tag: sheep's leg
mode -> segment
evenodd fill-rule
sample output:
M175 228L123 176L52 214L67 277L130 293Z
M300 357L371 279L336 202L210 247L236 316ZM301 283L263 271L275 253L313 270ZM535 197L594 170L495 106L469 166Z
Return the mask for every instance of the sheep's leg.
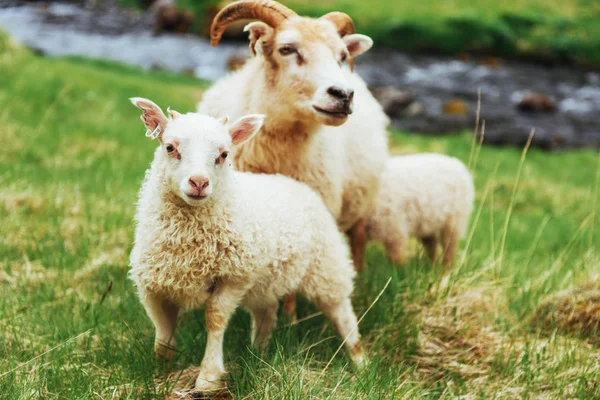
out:
M219 381L221 377L225 374L225 370L223 358L223 341L224 335L228 322L240 303L245 290L231 285L222 284L222 286L218 286L206 303L205 310L205 317L208 336L205 353L200 367L200 371L195 386L195 390L201 392L218 390L224 387Z
M453 223L449 223L442 229L442 235L443 249L442 260L445 268L449 269L451 266L457 251L459 242L459 236L458 232L456 228Z
M291 316L292 320L292 321L296 321L296 313L295 315L297 301L296 300L296 295L297 294L294 293L284 296L283 303L284 303L283 310L285 315Z
M350 243L354 265L355 271L361 271L363 267L364 259L364 254L366 245L368 238L366 229L367 223L366 219L363 218L356 223L347 233L350 239Z
M257 348L263 350L267 344L272 330L275 326L277 321L277 315L278 303L273 304L273 305L263 308L252 309L252 344Z
M420 238L421 242L423 245L432 263L435 264L435 263L437 259L437 238L434 234L432 236Z
M141 295L140 297L145 308L156 329L156 333L154 349L157 358L163 357L167 360L173 359L176 343L174 335L179 307L171 302L155 295L146 293Z
M385 241L384 246L385 244L387 254L390 259L396 266L400 266L404 264L405 248L405 240L388 240L390 241Z
M324 313L333 323L340 336L345 342L345 346L349 352L351 358L355 365L359 368L363 367L366 363L363 345L358 328L358 323L349 298L345 298L342 302L335 304L317 302Z

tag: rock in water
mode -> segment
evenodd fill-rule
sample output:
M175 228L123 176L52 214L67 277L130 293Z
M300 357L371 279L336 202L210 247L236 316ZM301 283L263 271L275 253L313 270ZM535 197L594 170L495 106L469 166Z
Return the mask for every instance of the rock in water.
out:
M544 94L540 93L525 93L518 102L517 107L520 111L531 112L541 111L542 112L552 112L556 111L556 107L552 99L548 96Z
M408 90L404 90L391 86L386 87L376 88L371 90L375 98L379 101L387 115L392 118L400 117L405 114L405 110L414 102L414 96L412 92Z

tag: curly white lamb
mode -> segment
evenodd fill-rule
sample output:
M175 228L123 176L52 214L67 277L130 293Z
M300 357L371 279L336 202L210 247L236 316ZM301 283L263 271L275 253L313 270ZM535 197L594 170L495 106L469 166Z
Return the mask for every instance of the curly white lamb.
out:
M227 126L226 117L220 120L194 113L180 114L170 109L168 119L156 104L146 99L134 98L131 102L143 111L142 117L149 137L159 139L160 143L142 186L137 204L135 242L130 259L131 267L130 276L138 288L140 298L156 329L155 349L158 355L172 356L178 310L204 306L208 339L195 390L200 391L214 390L222 385L219 380L225 374L222 353L224 331L231 316L240 304L252 314L252 342L259 347L264 346L276 321L278 301L284 295L298 291L316 304L333 323L344 340L353 362L360 366L363 362L363 349L350 299L354 273L348 247L335 222L318 195L306 185L280 175L253 174L235 171L231 165L230 151L252 137L261 127L264 115L248 115Z
M443 252L442 260L446 268L450 266L455 256L460 239L465 233L473 207L474 197L474 187L472 177L463 163L456 158L434 153L417 154L390 158L382 175L381 190L378 196L376 208L367 225L367 234L372 238L382 242L385 246L389 257L395 264L400 265L404 262L406 247L409 237L419 237L433 263L437 260L437 240L441 240Z

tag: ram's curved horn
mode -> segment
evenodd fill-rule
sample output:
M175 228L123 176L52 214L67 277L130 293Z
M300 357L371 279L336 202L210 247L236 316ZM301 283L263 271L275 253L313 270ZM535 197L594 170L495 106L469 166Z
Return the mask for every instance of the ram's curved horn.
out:
M296 13L278 2L270 0L257 0L251 1L245 0L241 0L230 4L221 10L215 17L211 26L211 45L216 46L220 40L225 29L233 22L243 19L256 19L261 21L272 27L276 28L280 23L286 19L297 15Z
M325 14L320 19L328 20L334 23L340 36L343 37L347 35L355 33L355 29L354 24L350 16L344 13L335 11Z

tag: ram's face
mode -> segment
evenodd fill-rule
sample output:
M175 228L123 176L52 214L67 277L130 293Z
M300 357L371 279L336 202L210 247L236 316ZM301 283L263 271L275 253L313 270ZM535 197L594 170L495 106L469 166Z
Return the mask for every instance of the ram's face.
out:
M255 56L264 58L266 87L269 98L270 106L279 108L280 114L288 114L293 118L305 120L310 119L328 125L338 126L344 123L353 110L354 87L349 82L350 72L346 71L352 64L352 59L372 47L372 41L369 37L354 33L354 25L349 15L339 12L331 12L317 19L301 17L287 7L273 0L240 0L228 5L217 14L211 27L211 43L216 46L227 26L236 21L248 18L258 20L247 25L245 31L249 32L250 47Z
M306 19L299 19L294 23L285 24L275 35L270 53L266 54L277 77L275 81L279 93L296 107L301 116L315 119L327 125L339 125L345 122L353 110L354 89L347 79L348 62L350 55L346 45L330 22Z
M281 101L294 106L298 118L310 118L327 125L337 126L343 124L353 111L354 88L348 80L352 58L369 48L372 43L368 37L361 35L349 35L342 38L331 21L297 17L287 21L275 30L271 28L265 29L264 24L256 23L250 24L251 38L259 36L261 28L265 37L254 44L255 52L267 60L268 81L275 86Z

